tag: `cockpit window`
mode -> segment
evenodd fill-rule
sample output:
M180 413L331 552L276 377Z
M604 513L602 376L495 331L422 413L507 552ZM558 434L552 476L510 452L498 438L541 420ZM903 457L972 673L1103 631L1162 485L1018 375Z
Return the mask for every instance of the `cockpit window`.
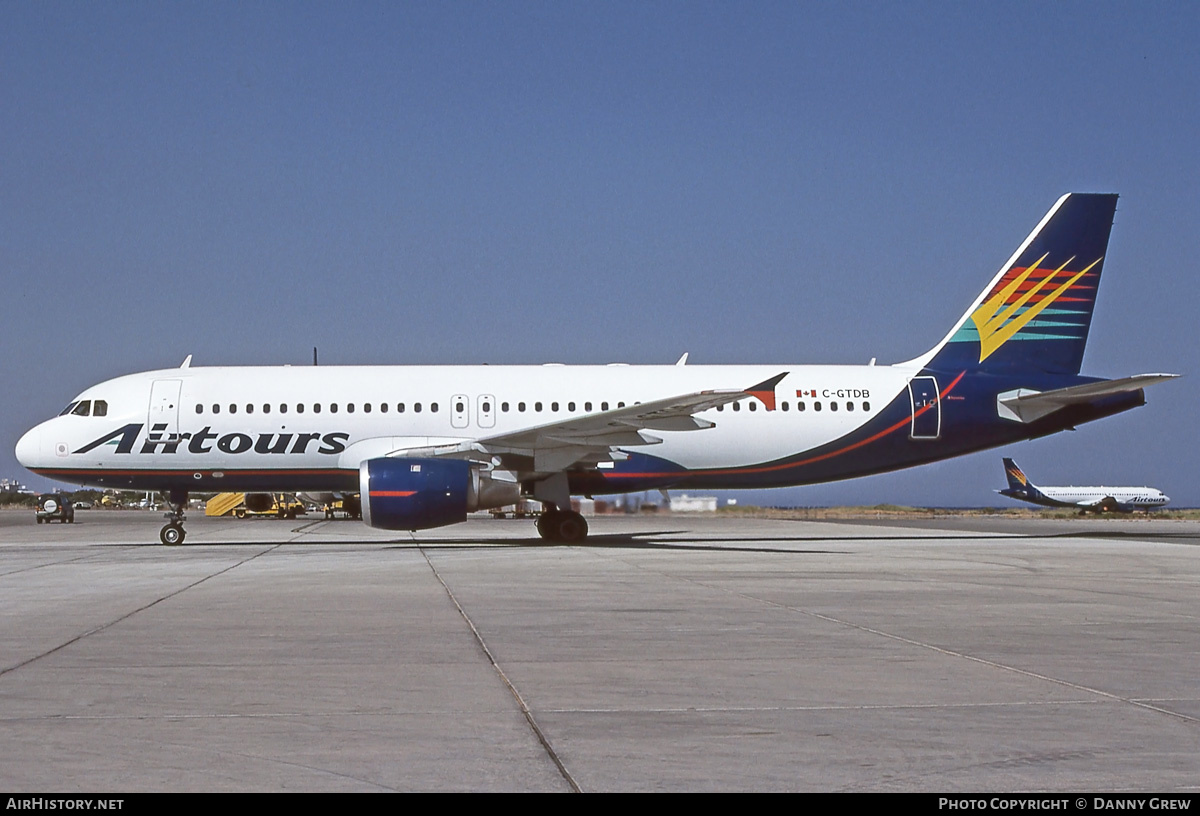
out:
M71 402L60 412L59 416L64 416L70 414L75 407L79 403L75 402Z
M93 405L93 416L101 417L107 415L107 402L103 400L96 400Z
M90 416L91 400L83 400L79 402L71 413L74 415L83 416Z

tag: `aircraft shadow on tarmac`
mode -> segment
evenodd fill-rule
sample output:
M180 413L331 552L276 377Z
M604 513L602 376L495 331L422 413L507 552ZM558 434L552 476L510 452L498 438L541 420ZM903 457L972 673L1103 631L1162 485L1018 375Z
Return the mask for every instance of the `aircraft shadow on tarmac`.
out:
M924 537L894 535L816 536L724 536L717 537L689 536L689 530L654 530L656 531L591 535L584 542L568 543L549 542L539 537L516 539L457 538L381 540L361 539L329 540L316 536L281 542L191 540L181 547L232 547L375 546L393 550L446 550L607 549L713 552L748 552L802 554L826 554L845 553L847 548L863 542L979 542L1002 543L1015 540L1042 539L1100 539L1131 542L1200 543L1200 537L1193 533L1175 532L1076 531L1047 534L1027 533L994 534L963 532ZM806 544L846 545L838 549L794 549L787 544ZM134 546L160 547L159 542L148 542ZM672 536L687 536L683 540Z

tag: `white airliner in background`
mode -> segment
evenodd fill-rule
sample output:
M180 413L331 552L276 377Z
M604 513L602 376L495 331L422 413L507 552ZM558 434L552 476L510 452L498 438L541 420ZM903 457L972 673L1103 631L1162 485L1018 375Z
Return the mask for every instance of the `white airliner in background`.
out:
M1057 202L941 341L921 357L892 365L847 366L773 365L721 366L675 366L191 367L189 357L181 367L124 376L87 388L54 417L22 436L16 456L31 471L50 478L93 486L163 491L172 509L159 536L165 545L183 542L183 506L192 491L360 493L364 522L383 529L418 530L463 521L469 511L503 506L525 496L545 503L537 532L550 541L580 541L587 535L586 521L570 507L570 497L658 489L758 488L827 482L899 469L1057 432L1145 404L1143 388L1175 375L1145 374L1110 381L1079 374L1117 200L1112 194L1070 194Z
M1164 507L1171 501L1161 490L1149 487L1066 486L1060 487L1042 487L1032 484L1012 458L1003 458L1009 488L996 492L1014 499L1050 507L1066 507L1086 512L1090 510L1097 512L1148 510Z

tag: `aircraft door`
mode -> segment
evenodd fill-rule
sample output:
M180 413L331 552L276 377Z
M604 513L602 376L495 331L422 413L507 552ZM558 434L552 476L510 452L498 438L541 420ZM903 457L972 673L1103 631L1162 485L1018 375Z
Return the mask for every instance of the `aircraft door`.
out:
M495 424L495 399L493 395L480 395L478 398L477 415L478 425L482 428L493 428Z
M467 428L469 421L469 399L464 395L454 395L451 399L451 417L452 427L458 429L463 429Z
M155 380L152 384L148 413L147 430L149 434L162 433L165 440L178 435L179 413L179 405L182 380Z
M909 384L909 389L912 408L912 421L910 439L937 439L940 434L940 401L936 379L931 376L919 376L912 379Z

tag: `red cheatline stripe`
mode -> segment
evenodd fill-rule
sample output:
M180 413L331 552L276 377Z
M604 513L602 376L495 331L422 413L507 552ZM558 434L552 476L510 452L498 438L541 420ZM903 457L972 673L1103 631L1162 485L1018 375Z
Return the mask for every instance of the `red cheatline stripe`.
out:
M912 417L908 417L881 431L867 438L830 452L799 461L755 468L737 468L656 473L638 473L605 475L605 478L664 478L675 477L752 474L779 471L802 466L835 457L869 444L902 428L911 424L912 419L931 409L936 403L930 403L918 410ZM939 394L939 399L944 399L966 374L964 370Z
M417 491L370 491L369 495L372 497L406 497L414 495Z

